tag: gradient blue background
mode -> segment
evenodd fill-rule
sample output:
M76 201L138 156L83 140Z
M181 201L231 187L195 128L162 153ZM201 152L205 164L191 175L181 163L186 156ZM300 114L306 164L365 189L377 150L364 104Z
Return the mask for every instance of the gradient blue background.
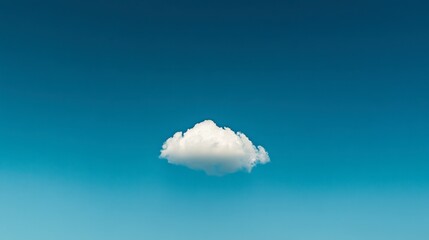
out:
M42 1L0 0L0 240L57 240L178 239L369 240L429 240L429 4L425 1L125 1ZM239 173L221 177L209 177L202 173L171 165L158 158L162 143L176 131L184 130L205 119L212 119L220 125L244 132L255 144L265 146L273 162L255 168L251 174Z

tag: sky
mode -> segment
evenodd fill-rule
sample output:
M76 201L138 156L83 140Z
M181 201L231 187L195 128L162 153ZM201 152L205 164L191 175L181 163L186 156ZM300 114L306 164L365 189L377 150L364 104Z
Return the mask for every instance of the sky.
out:
M123 240L145 239L160 240L186 239L359 240L429 239L429 29L429 4L425 1L298 1L224 1L178 1L172 0L144 1L52 1L0 0L0 239L19 240ZM251 173L240 171L222 176L211 176L206 173L171 164L159 157L164 141L179 131L184 131L205 120L213 120L220 126L243 132L254 144L263 146L269 155L271 162L253 167Z

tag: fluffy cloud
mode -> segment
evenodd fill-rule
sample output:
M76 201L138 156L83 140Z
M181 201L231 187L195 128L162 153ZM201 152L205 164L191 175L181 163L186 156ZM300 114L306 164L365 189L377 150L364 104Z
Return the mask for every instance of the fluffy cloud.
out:
M225 127L218 127L212 120L207 120L196 124L193 128L189 129L184 133L180 132L176 132L173 136L166 140L162 147L160 158L166 158L170 164L182 165L195 170L201 170L210 175L216 175L220 176L242 170L250 172L253 167L258 164L264 164L270 161L268 154L262 146L256 147L242 132L235 132L229 128Z

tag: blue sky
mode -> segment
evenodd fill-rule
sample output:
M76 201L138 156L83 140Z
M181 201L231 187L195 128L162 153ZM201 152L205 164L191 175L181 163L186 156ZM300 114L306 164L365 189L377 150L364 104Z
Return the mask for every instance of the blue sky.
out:
M93 240L140 239L351 239L427 239L429 220L429 29L428 4L423 1L249 1L7 1L0 0L0 239L89 239ZM244 132L255 144L264 146L270 155L271 163L253 168L251 175L244 172L218 177L172 165L158 158L163 142L175 132L186 130L204 119L211 119L221 126Z

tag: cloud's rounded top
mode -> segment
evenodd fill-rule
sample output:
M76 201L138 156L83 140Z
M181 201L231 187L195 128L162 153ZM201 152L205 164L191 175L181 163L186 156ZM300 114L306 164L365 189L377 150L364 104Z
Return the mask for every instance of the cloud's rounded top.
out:
M235 172L240 170L244 170L250 172L253 167L258 164L264 164L270 161L268 154L262 146L255 147L251 141L241 132L235 132L226 127L219 127L211 120L207 120L198 123L192 128L187 130L185 133L177 132L163 144L160 157L167 159L169 163L173 164L182 165L195 170L201 170L205 172L209 175L222 175Z

